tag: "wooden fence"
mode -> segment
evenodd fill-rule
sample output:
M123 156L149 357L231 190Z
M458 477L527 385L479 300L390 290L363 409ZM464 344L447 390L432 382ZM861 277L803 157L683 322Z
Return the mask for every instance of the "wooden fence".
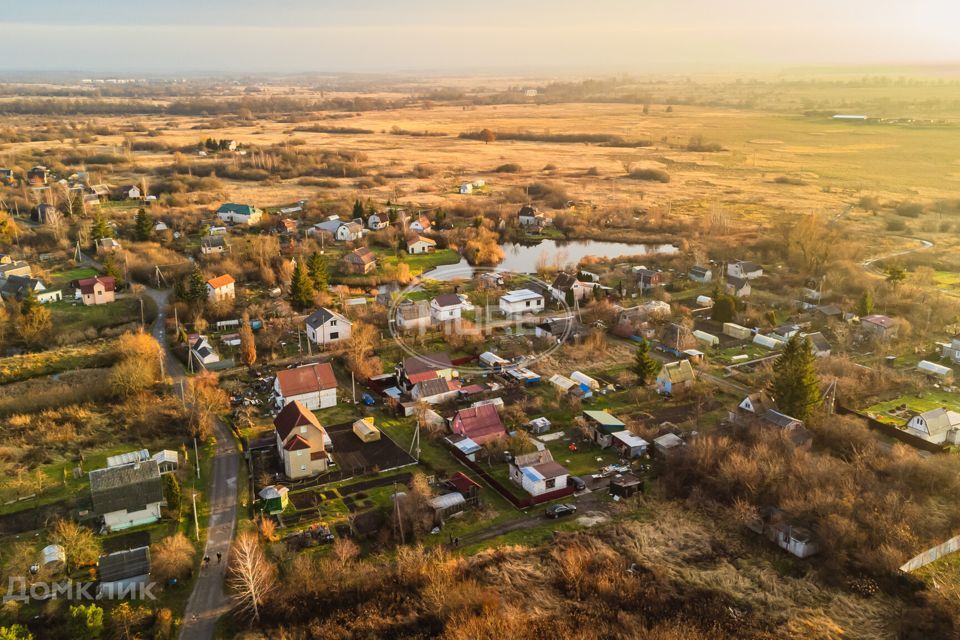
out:
M892 425L886 424L859 412L836 404L836 413L843 415L854 415L866 421L867 426L872 430L879 432L896 439L914 448L934 453L943 453L946 451L943 446L933 443L911 434Z

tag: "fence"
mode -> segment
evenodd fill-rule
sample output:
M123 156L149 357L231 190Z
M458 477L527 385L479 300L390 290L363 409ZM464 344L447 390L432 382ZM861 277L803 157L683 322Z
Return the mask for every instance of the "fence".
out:
M452 447L451 451L456 458L482 478L486 483L515 507L520 510L573 494L575 489L569 486L536 496L530 496L519 498L511 492L509 488L505 487L478 464L470 459L458 449Z
M836 404L836 413L843 415L854 415L866 421L867 426L872 430L877 431L900 441L914 448L934 453L944 453L945 449L943 446L933 443L913 435L892 425L887 424L865 415L859 412Z
M944 556L960 550L960 536L956 536L948 540L917 555L909 560L899 568L901 572L909 573L935 561Z

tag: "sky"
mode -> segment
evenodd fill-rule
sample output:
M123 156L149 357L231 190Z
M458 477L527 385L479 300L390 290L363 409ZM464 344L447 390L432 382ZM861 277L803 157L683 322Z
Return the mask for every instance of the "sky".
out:
M164 73L247 72L453 72L546 70L658 72L663 71L730 71L811 66L960 63L960 3L955 0L806 0L802 2L778 0L486 0L466 3L459 0L153 0L102 0L78 5L74 0L46 0L42 3L0 1L0 71L75 71Z

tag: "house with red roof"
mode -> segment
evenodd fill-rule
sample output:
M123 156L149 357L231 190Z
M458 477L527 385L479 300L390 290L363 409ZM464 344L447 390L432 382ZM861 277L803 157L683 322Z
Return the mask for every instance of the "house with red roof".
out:
M235 299L235 279L227 273L210 279L206 282L208 299L212 301L218 301L231 300Z
M395 370L398 386L407 391L411 390L414 385L424 381L439 378L443 378L449 381L458 376L454 368L449 355L443 351L408 357L398 363Z
M324 428L311 411L299 402L293 401L285 406L275 418L274 423L277 449L282 461L285 475L290 479L297 479L326 472L331 462L332 441Z
M108 276L95 276L97 277L86 278L75 281L78 296L85 306L104 304L115 302L115 278Z
M481 446L487 443L508 436L505 428L495 405L489 404L459 410L451 420L451 431L469 438Z
M278 371L275 379L274 388L275 401L277 408L282 409L287 405L294 402L299 402L311 411L335 406L337 402L337 381L332 367L329 362L322 362Z

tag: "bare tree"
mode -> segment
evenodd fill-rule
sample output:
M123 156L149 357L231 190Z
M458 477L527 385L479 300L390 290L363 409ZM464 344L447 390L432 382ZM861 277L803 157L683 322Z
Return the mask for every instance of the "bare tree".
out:
M238 536L232 548L227 580L227 585L231 589L236 609L239 613L250 617L251 626L259 621L261 607L276 586L276 567L268 561L264 554L256 534L251 532L244 532Z

